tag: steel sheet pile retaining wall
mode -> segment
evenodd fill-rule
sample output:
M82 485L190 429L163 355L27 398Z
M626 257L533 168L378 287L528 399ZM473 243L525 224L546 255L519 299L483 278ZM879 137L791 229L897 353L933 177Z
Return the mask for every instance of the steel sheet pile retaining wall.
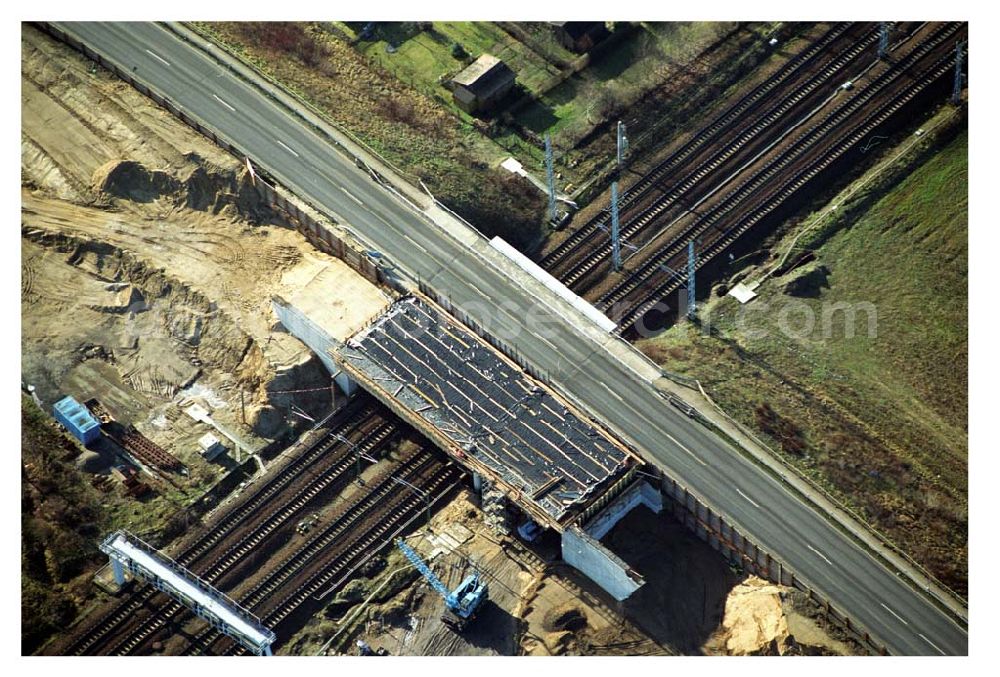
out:
M711 547L722 554L731 562L737 564L761 578L780 585L796 588L806 593L810 600L822 608L826 616L851 633L865 649L874 654L884 655L888 653L886 647L872 637L868 631L832 605L830 601L779 560L755 543L733 526L721 515L710 508L683 485L664 475L662 481L661 488L671 503L674 516Z

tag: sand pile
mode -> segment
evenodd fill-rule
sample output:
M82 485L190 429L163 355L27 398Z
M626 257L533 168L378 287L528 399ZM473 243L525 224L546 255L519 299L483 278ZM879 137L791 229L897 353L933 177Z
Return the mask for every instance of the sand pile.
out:
M785 589L752 576L732 589L726 601L720 639L729 655L782 654L781 648L788 643L789 636L788 625L782 603Z

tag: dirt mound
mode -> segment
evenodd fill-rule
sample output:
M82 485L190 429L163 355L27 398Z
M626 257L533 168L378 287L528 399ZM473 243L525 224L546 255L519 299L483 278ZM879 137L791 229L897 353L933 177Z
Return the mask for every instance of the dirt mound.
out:
M232 170L211 166L196 153L185 154L186 166L178 171L165 171L149 168L136 160L113 160L102 165L93 173L92 188L100 194L137 203L151 203L164 199L174 206L215 213L231 210L236 215L257 222L263 219L273 220L273 216L244 171L238 174Z
M149 170L140 163L132 160L117 161L113 160L99 167L94 173L93 182L95 189L111 196L144 203L152 202L164 196L175 194L180 188L180 182L165 172L157 170Z
M577 641L573 632L566 630L549 633L543 639L546 650L552 655L563 655L575 651L577 647Z
M270 208L261 198L246 171L236 173L228 169L213 167L196 154L190 153L185 156L192 165L191 172L179 174L183 186L182 197L183 205L191 209L219 213L229 210L253 222L275 221L275 216Z
M828 279L831 271L824 265L815 263L798 269L790 275L788 281L784 283L783 290L786 294L797 297L818 298L824 289L829 289L830 285Z
M77 468L86 472L95 473L102 471L108 466L107 462L98 452L91 450L84 450L75 460L75 464Z
M789 636L788 627L782 604L784 589L752 576L731 591L726 601L720 639L729 655L778 655Z
M775 585L756 577L750 577L732 589L726 601L725 612L720 628L703 648L709 654L778 656L801 655L851 655L863 653L852 641L819 619L810 618L819 611L797 590Z

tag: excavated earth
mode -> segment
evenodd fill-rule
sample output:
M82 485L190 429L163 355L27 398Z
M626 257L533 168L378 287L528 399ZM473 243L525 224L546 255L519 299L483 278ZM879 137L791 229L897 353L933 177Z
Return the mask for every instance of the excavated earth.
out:
M319 252L260 200L240 161L214 146L128 85L29 25L22 28L22 375L46 405L68 392L79 397L97 396L117 416L166 446L171 442L164 419L176 421L179 405L194 401L206 406L217 422L245 437L252 448L282 434L300 411L310 416L322 415L330 406L329 377L318 360L276 321L270 298L323 294L310 302L327 307L333 333L346 336L386 304L387 297L340 261ZM322 276L322 291L308 282Z

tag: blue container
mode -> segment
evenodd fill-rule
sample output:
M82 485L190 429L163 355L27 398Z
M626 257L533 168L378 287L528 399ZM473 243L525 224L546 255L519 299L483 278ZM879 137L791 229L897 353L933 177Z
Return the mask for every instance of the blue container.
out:
M96 440L100 435L100 424L85 406L77 402L74 398L67 396L54 405L54 416L68 431L82 443L86 445Z

